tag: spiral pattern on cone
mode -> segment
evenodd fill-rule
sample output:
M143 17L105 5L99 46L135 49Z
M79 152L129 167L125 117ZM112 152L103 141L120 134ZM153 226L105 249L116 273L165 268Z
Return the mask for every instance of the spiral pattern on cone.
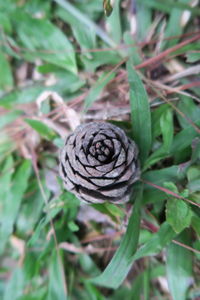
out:
M77 127L75 131L67 137L65 144L61 152L60 161L60 174L64 182L65 188L73 193L81 200L91 203L101 203L107 201L115 203L123 203L128 201L130 196L132 185L139 177L138 154L138 150L136 144L126 136L123 130L112 124L104 122L91 122Z

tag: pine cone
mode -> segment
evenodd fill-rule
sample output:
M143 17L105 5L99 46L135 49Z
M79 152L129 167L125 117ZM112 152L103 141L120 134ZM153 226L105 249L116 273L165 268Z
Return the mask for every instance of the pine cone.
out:
M65 145L61 152L60 163L60 174L64 182L65 188L73 193L81 200L91 203L101 203L107 201L115 203L123 203L128 201L130 196L132 184L134 182L139 178L139 170L137 158L138 154L138 150L136 144L127 137L122 129L109 123L103 122L93 122L77 127L73 133L67 137Z

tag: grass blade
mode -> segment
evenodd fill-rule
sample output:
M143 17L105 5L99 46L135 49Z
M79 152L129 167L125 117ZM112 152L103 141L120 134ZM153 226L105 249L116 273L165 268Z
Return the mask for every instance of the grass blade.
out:
M107 267L102 274L95 278L90 280L95 284L112 288L118 288L123 281L127 275L132 265L132 258L134 254L137 249L139 235L140 225L140 211L143 189L142 185L138 192L135 204L134 205L132 214L130 218L127 230L118 249Z
M171 226L166 222L162 224L158 232L155 234L154 235L151 240L150 240L139 249L134 256L134 260L136 260L143 257L154 255L160 252L176 235Z
M122 30L121 21L120 8L120 4L121 0L116 0L118 1L115 1L112 14L107 20L107 23L110 29L110 32L109 32L112 38L116 43L116 44L120 44L120 43L122 39Z
M173 125L173 115L171 109L166 109L168 110L164 111L160 118L160 127L162 135L163 141L163 145L162 143L161 147L154 151L146 161L145 163L145 167L144 168L146 169L157 162L158 161L170 155L169 154L170 149L173 139L174 130Z
M154 234L152 238L149 241L139 248L135 254L131 255L131 249L135 251L132 243L130 237L128 237L128 229L131 236L134 226L133 218L134 216L134 209L131 217L127 231L121 244L119 249L117 251L112 260L104 272L99 276L93 279L92 278L92 282L96 284L111 288L118 288L123 281L127 275L134 261L141 258L158 254L176 235L171 226L166 222L162 224L158 232ZM138 207L139 197L136 202ZM136 237L132 236L132 240Z
M92 103L100 97L102 91L109 82L110 81L115 77L115 73L106 73L108 74L103 73L93 86L91 88L88 94L85 99L84 104L84 111L88 111L87 110L92 104Z
M54 252L52 255L52 257L50 267L50 272L49 277L50 275L49 281L48 294L47 299L50 300L55 300L53 299L62 300L66 300L67 298L66 292L64 287L63 282L62 272L63 272L61 268L62 268L59 258L61 257L57 256L60 254L55 251Z
M69 71L75 74L77 73L77 68L75 55L73 47L71 43L65 34L56 26L48 20L40 18L31 18L28 14L22 13L16 13L14 14L16 30L23 47L26 48L24 55L28 61L32 61L36 59L42 59L48 63L50 63Z
M24 274L23 273L21 268L16 268L13 273L12 276L8 282L5 289L3 297L3 300L11 300L9 299L15 300L19 299L19 297L23 295L23 290L25 282Z
M136 72L132 66L131 59L127 63L128 80L130 87L130 100L131 112L133 132L133 136L136 142L139 147L141 164L143 165L146 159L151 148L152 137L151 132L151 120L150 109L147 94L141 80Z
M8 90L13 87L13 82L12 71L9 63L6 58L4 54L0 51L0 69L3 70L4 70L4 72L0 72L0 90L4 89L7 90Z
M48 140L53 140L56 136L55 132L47 126L47 125L40 121L32 119L25 119L25 122L28 124L43 137Z
M173 8L177 8L181 10L185 10L189 11L193 14L195 15L199 15L200 13L200 9L195 7L196 8L189 6L191 5L185 4L187 3L176 2L172 0L162 1L164 0L138 0L139 3L143 3L145 5L155 9L160 10L167 13L171 13L171 9Z
M77 18L77 22L78 22L82 25L80 26L85 26L88 28L93 28L96 33L96 35L100 37L105 43L112 47L115 47L116 45L114 41L98 26L80 11L74 6L67 1L61 0L53 0L58 4L59 4L62 8L66 10L75 17Z
M9 237L13 230L13 226L17 216L19 209L23 196L28 184L28 180L31 172L31 162L28 160L24 160L24 161L19 168L15 174L13 178L12 183L10 190L6 192L6 198L4 202L3 212L1 221L0 234L0 238L1 242L0 247L0 253L3 251L7 241Z
M167 251L167 265L166 263L167 270L167 274L168 282L171 293L174 300L185 300L186 298L186 292L191 282L192 278L192 253L188 250L180 246L173 243L172 243L168 246ZM188 239L186 235L186 232L184 232L178 240L186 243Z

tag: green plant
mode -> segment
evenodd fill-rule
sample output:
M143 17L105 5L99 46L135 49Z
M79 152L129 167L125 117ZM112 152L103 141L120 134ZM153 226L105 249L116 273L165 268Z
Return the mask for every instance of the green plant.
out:
M199 85L200 35L198 27L199 8L187 0L169 1L152 0L144 1L136 0L136 6L126 7L128 2L116 0L109 18L104 15L103 4L96 0L74 1L55 0L51 1L34 0L30 1L0 0L0 162L1 166L0 179L0 279L0 298L4 300L81 299L171 299L199 299L200 221L199 217L200 197L200 109L199 104L200 92ZM58 157L66 136L74 130L78 124L98 120L110 121L125 130L128 136L138 143L142 174L140 181L134 184L135 192L128 205L116 206L110 203L82 206L76 197L63 189L61 180L58 175ZM105 5L111 6L110 1L105 1Z

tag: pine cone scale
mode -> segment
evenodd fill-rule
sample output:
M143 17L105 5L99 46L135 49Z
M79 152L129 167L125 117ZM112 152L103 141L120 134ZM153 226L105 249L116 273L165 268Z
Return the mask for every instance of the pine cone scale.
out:
M134 182L139 178L139 170L137 158L138 154L137 146L125 134L123 130L111 124L103 122L93 122L78 127L66 140L64 148L62 149L60 161L60 174L64 182L65 187L76 195L80 199L90 203L101 203L105 201L109 201L115 203L122 203L129 200L132 184Z

